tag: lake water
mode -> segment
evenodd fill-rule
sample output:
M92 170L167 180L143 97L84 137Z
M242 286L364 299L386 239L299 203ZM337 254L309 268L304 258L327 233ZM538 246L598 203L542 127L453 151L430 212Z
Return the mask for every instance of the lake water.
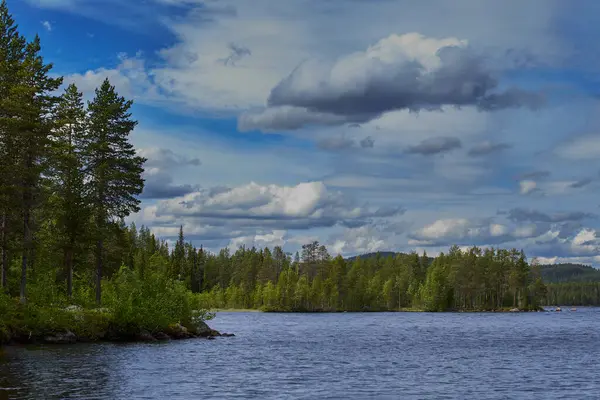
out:
M53 398L78 399L464 399L600 399L600 309L578 309L577 312L505 314L366 313L310 314L221 313L209 324L220 331L236 333L236 337L212 340L191 340L158 344L99 344L47 347L7 347L0 359L0 399L38 399Z

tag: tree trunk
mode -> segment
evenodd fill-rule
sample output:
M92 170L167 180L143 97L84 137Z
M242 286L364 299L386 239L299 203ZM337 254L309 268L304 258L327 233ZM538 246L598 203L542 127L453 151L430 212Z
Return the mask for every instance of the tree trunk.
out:
M30 210L28 205L25 205L24 209L23 222L23 247L21 273L20 296L20 302L25 305L26 301L26 292L27 272L28 258L30 246L31 242L30 237L29 225L30 221ZM26 204L28 203L27 194L24 197L24 201Z
M193 263L191 277L191 288L193 293L198 293L198 282L197 261L197 252L195 248L193 250L194 253L193 258Z
M102 257L103 249L103 239L101 238L97 241L96 250L96 301L97 305L101 305L101 287L102 273L103 261Z
M72 301L73 278L73 251L72 247L68 247L65 252L65 262L67 277L67 291L68 299Z
M2 253L1 260L1 271L0 276L1 286L6 292L8 285L7 278L8 262L7 236L6 231L7 221L6 223L7 217L6 212L4 212L2 216L2 220L0 226L1 231L0 244Z

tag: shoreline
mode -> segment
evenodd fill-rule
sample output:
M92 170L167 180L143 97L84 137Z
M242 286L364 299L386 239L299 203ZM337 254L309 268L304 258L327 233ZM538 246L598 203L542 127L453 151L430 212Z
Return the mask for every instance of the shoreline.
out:
M234 337L235 335L231 333L222 333L209 327L206 323L203 322L195 328L190 330L179 324L174 324L167 329L154 332L143 331L133 334L128 332L108 331L102 335L96 337L84 336L77 336L71 330L67 329L63 331L47 332L43 334L33 335L22 332L9 338L5 342L0 343L0 347L5 346L36 345L61 345L87 343L162 343L172 341L191 339L200 339L213 340L219 337Z
M510 308L512 309L484 310L457 310L435 311L428 311L424 309L416 309L410 308L395 310L364 310L342 311L300 311L296 310L292 311L288 310L271 310L249 309L213 309L210 311L216 313L223 312L240 313L244 312L261 313L275 313L298 314L327 314L350 313L519 313L542 312L554 312L554 310L547 310L541 307L538 309L530 309L524 310Z

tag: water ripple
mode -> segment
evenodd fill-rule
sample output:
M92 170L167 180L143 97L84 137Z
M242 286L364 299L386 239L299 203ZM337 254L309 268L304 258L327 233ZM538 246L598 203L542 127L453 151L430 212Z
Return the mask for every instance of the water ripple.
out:
M195 340L156 344L95 344L67 346L10 347L0 357L0 398L21 399L55 398L72 399L368 399L594 399L599 397L600 385L597 375L600 364L600 314L597 309L581 309L574 313L472 314L369 313L313 314L220 313L211 325L218 330L237 333L235 338L220 338L214 341Z

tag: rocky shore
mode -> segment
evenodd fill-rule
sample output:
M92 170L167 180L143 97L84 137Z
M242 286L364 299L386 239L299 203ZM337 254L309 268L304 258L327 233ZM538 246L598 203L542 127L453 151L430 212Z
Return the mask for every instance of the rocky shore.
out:
M137 334L113 332L109 331L104 335L92 338L83 336L79 337L69 330L62 332L57 332L38 337L32 337L26 336L14 337L10 342L18 344L68 344L94 342L154 342L200 338L210 340L220 337L232 337L236 335L229 333L221 333L209 327L206 323L202 321L195 328L191 330L179 324L171 325L168 330L155 332L143 331Z
M184 325L177 323L171 324L162 329L149 330L134 326L114 323L108 310L100 309L86 311L73 305L63 311L73 317L65 321L58 322L58 318L52 323L37 326L26 324L19 324L8 330L4 330L0 336L0 344L65 344L99 342L155 342L198 338L212 340L218 337L231 337L236 335L229 333L222 333L209 327L205 320L197 319Z

